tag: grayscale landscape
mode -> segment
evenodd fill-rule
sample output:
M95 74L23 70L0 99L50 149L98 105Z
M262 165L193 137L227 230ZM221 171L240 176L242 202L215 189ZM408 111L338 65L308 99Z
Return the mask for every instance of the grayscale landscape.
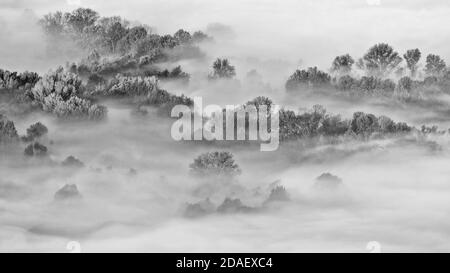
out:
M69 252L68 242L78 242L82 252L369 252L368 242L377 242L382 252L448 252L450 248L450 69L450 53L448 33L450 2L442 0L355 0L341 1L285 0L182 1L104 0L0 0L0 216L0 252ZM279 106L279 148L266 153L260 150L260 141L174 140L170 131L177 118L170 115L174 105L184 105L192 109L195 96L203 99L203 105L238 105L242 107Z

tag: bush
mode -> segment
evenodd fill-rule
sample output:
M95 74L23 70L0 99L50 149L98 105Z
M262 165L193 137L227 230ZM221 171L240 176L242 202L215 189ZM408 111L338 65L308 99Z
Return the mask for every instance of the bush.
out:
M245 212L249 212L253 209L249 207L244 205L243 205L240 199L236 199L226 198L223 202L217 209L218 212L221 213L234 213Z
M233 155L229 152L209 152L201 155L196 158L192 164L190 164L191 173L195 175L204 176L216 175L223 176L230 176L232 177L240 174L241 172L240 167L234 162Z
M268 198L266 201L267 202L278 202L289 201L290 199L290 198L284 186L278 186L273 189L272 189Z
M24 155L31 157L33 156L42 157L46 156L48 151L47 147L37 142L31 144L26 147L24 151Z
M57 201L72 200L76 200L82 198L82 197L78 190L76 185L74 184L71 185L67 184L65 185L55 193L54 199Z
M208 199L207 198L206 200L199 202L191 204L187 204L186 208L185 209L184 216L191 218L194 218L204 216L213 213L215 209L214 204Z
M69 156L62 162L62 166L67 167L71 167L80 168L84 167L84 163L78 159L73 156Z
M314 185L315 188L321 190L336 190L342 187L343 186L342 179L330 173L323 173L323 174L316 178L316 181Z

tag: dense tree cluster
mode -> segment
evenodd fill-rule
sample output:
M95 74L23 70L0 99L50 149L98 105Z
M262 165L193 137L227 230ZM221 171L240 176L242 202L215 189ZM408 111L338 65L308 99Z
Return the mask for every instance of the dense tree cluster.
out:
M165 69L161 71L155 70L148 70L144 71L144 75L149 76L156 76L161 80L169 79L172 80L180 80L184 82L188 82L190 77L190 75L182 70L181 66L177 66L171 70Z
M9 90L18 89L29 89L35 85L35 84L39 79L39 75L36 73L27 71L22 73L15 72L11 72L7 70L4 70L0 69L0 90L5 89L11 89Z
M195 175L203 176L216 175L233 176L237 175L241 173L239 166L234 162L233 155L229 152L219 152L210 152L202 154L193 160L195 161L190 165L191 173Z
M330 75L320 70L316 67L311 67L306 70L297 70L291 75L287 81L285 86L287 91L296 90L302 88L312 88L328 86L330 83L331 79Z
M106 107L95 104L88 100L81 97L83 94L83 90L82 82L77 75L69 72L65 72L61 67L55 71L45 75L38 81L29 94L32 100L38 103L43 110L54 114L62 118L88 118L92 120L99 120L105 117L107 112Z
M194 45L210 38L202 32L198 31L191 34L187 31L180 29L173 35L160 35L153 33L151 28L145 25L134 25L118 16L108 17L100 17L96 11L88 8L79 8L73 11L64 13L60 12L51 13L46 15L40 20L40 24L49 38L55 41L65 38L76 41L77 45L89 51L96 50L102 55L110 55L112 54L125 55L129 54L136 58L143 56L154 56L153 59L163 59L170 55L169 50L180 47L186 49L198 48Z
M429 90L439 90L446 93L450 84L450 73L447 69L445 62L440 56L432 54L427 55L424 69L420 71L420 61L422 54L419 49L409 49L403 55L403 59L390 45L383 43L372 46L362 58L360 58L356 64L358 70L353 70L354 59L348 54L338 56L333 60L330 71L333 77L327 73L312 67L305 70L296 70L287 81L285 86L287 91L303 89L318 89L347 91L354 95L379 95L391 97L403 100L418 100L422 99L427 95ZM405 60L405 68L400 64ZM359 77L360 72L364 75Z
M317 104L312 110L299 115L289 110L280 109L280 137L282 140L297 139L306 137L325 136L342 136L369 137L375 133L386 134L398 134L410 132L412 128L404 123L396 123L389 118L384 116L377 117L371 114L367 114L362 112L356 112L351 120L344 120L338 115L327 114L325 109L321 106Z
M122 96L150 96L152 92L156 92L158 88L158 81L156 77L142 77L126 76L119 74L109 83L109 87L105 90L103 95Z

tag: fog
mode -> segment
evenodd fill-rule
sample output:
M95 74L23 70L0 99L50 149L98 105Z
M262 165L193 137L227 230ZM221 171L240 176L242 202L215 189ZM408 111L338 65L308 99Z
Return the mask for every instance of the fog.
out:
M174 120L160 115L151 107L148 115L138 115L131 104L109 99L100 101L109 108L107 119L101 122L65 121L41 112L7 117L13 120L19 135L25 135L28 127L38 121L48 126L48 135L40 142L48 147L48 158L27 158L23 156L24 145L0 147L0 252L67 252L67 242L78 241L84 252L367 252L366 245L372 241L380 242L382 252L450 251L449 159L450 155L448 133L423 137L415 134L399 137L363 141L353 140L335 144L317 139L306 139L284 144L275 152L260 152L259 145L178 141L171 139L170 130ZM214 41L200 44L205 57L160 64L165 69L179 65L192 76L188 85L167 81L160 85L173 94L202 97L205 104L242 104L258 96L269 96L274 103L301 112L319 103L330 112L351 119L353 112L360 111L381 115L419 127L423 124L436 125L445 130L450 127L447 96L426 104L402 105L383 99L344 98L324 95L305 96L286 93L284 84L295 69L316 66L327 72L335 55L348 53L358 58L372 45L378 42L388 42L400 52L417 47L425 53L437 53L450 61L450 51L445 33L450 5L444 0L418 1L381 0L381 5L370 5L364 0L336 1L240 1L178 0L130 1L102 0L58 1L54 0L18 1L0 0L0 36L5 37L0 44L0 68L21 71L29 70L44 73L68 61L76 61L83 54L72 44L74 51L48 52L48 42L35 22L44 14L58 10L69 11L79 6L94 8L103 16L117 15L152 26L159 33L173 33L180 28L192 31L201 30L214 37ZM199 178L192 176L189 165L203 152L229 150L242 171L236 178L225 181L215 177ZM252 210L229 213L212 212L196 217L186 217L186 205L209 199L217 209L227 197L238 198ZM236 79L212 82L206 79L212 63L218 57L227 57L236 68ZM341 178L343 186L338 191L320 191L314 186L322 173L330 173ZM55 201L55 193L67 184L75 184L81 196L78 200ZM275 184L285 186L290 201L266 202ZM85 164L82 168L65 168L60 163L71 154ZM255 69L258 75L247 74Z

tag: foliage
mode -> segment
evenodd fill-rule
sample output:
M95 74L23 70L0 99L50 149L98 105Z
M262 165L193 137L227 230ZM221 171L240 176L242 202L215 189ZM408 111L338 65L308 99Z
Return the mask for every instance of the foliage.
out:
M38 122L36 123L31 125L27 130L27 135L21 138L25 141L28 142L33 141L47 134L48 132L48 128L40 122Z
M7 70L4 70L0 69L0 90L3 89L23 89L27 90L34 86L35 84L39 79L39 77L37 73L27 71L22 73L15 72L11 72Z
M370 75L379 77L383 77L390 74L401 63L402 59L396 51L389 45L385 43L380 43L371 47L365 55L359 60L358 65L361 69L363 69Z
M249 207L242 204L241 200L239 199L226 198L221 205L217 208L217 212L222 213L234 213L245 212L249 212L253 209Z
M292 111L283 109L280 110L280 139L284 141L289 140L319 136L333 137L342 136L357 136L368 137L377 132L385 134L395 134L409 132L412 128L404 123L396 123L386 117L382 116L378 118L374 115L361 112L354 113L352 120L344 120L338 115L327 114L325 109L319 105L315 105L313 109L302 114L296 114Z
M69 72L65 72L61 67L54 72L47 74L38 81L29 94L31 98L39 104L44 111L52 113L61 118L88 118L92 120L96 120L103 119L106 115L107 112L106 107L94 104L88 100L81 97L83 90L82 82L77 75Z
M248 102L247 101L246 105L254 105L259 112L259 108L261 105L265 105L267 108L268 113L270 113L271 109L273 103L271 99L267 97L263 96L259 96Z
M241 172L240 167L234 162L233 155L229 152L219 152L209 152L202 154L196 158L192 164L190 164L191 173L195 175L204 176L216 175L223 176L230 176L232 177L240 174Z
M158 89L158 81L156 77L142 77L126 76L119 74L110 82L109 86L103 95L122 96L150 96L150 94Z
M69 156L62 162L62 166L67 167L81 168L84 167L84 163L78 159L73 156Z
M285 187L279 185L272 189L269 196L266 201L267 202L278 202L289 201L290 199L289 195L286 190Z
M313 87L318 87L329 86L331 78L327 73L321 71L316 67L311 67L306 70L296 70L289 78L285 85L286 90L290 91L300 89L298 88Z
M355 62L353 58L348 54L344 54L346 55L337 56L333 61L331 69L331 72L336 73L340 75L344 75L350 73L352 69L352 66Z
M407 50L407 51L403 56L404 60L405 59L407 66L410 71L410 73L411 77L415 77L418 67L418 65L417 65L421 57L421 53L419 49L415 48L417 49L413 49Z
M426 64L425 71L428 75L433 76L440 76L445 72L446 68L446 64L445 62L439 55L429 54L426 59Z
M213 71L209 76L210 79L227 78L231 78L235 76L235 74L236 76L235 67L230 64L228 60L229 59L222 59L218 58L213 64Z
M13 121L8 120L6 117L0 114L0 143L6 143L14 141L18 139L18 134L14 124Z
M82 198L81 194L80 194L76 185L74 184L67 184L65 185L55 193L54 199L57 201L72 200L76 200Z
M342 187L343 186L342 179L330 173L323 173L318 178L317 176L316 181L314 185L315 189L322 190L336 190Z
M47 147L43 145L38 142L33 142L35 143L30 144L26 147L24 151L24 155L31 157L33 156L42 157L46 156L48 151Z

